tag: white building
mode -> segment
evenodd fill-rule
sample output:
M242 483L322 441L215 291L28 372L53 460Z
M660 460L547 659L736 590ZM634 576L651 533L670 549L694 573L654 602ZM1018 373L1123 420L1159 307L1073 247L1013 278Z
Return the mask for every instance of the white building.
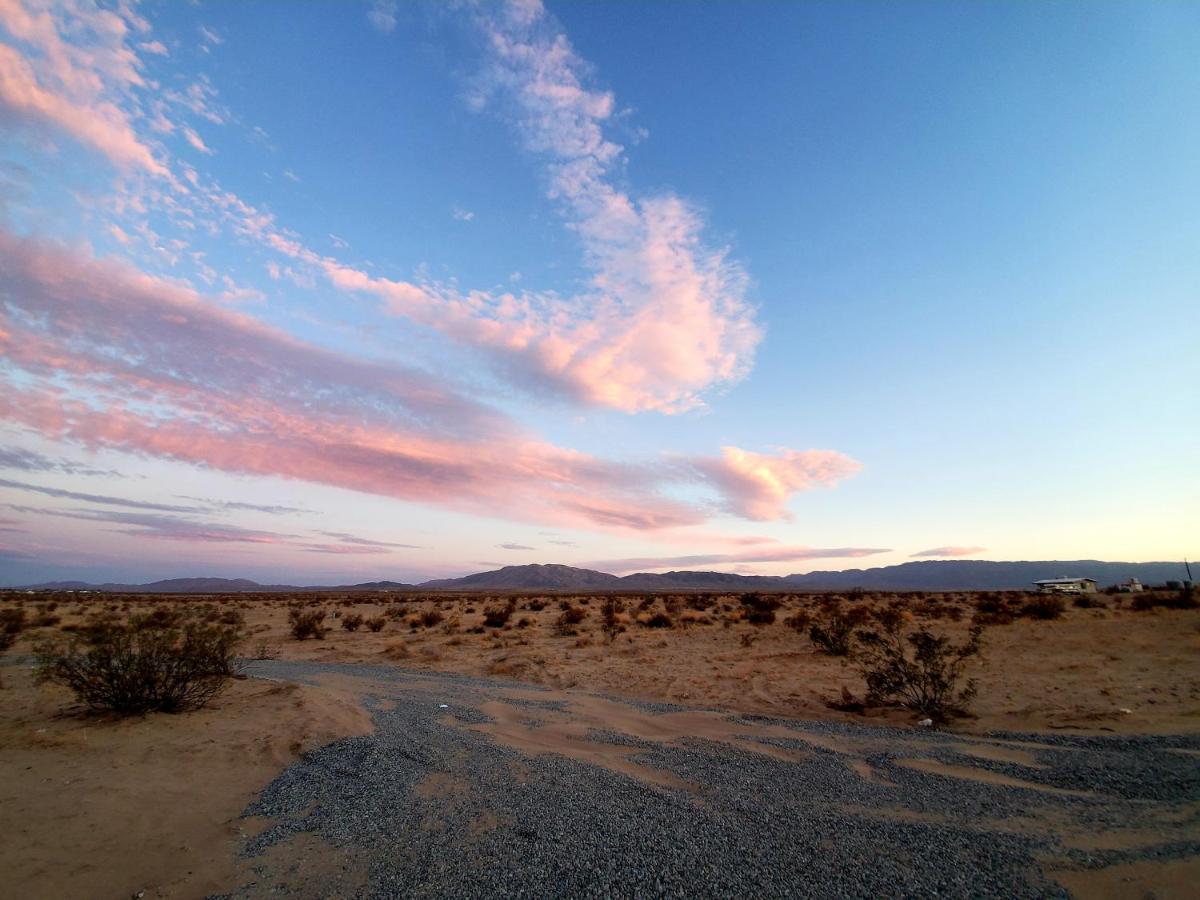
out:
M1127 593L1142 592L1144 588L1141 582L1136 578L1131 577L1127 580L1117 585L1118 591Z
M1062 577L1051 579L1044 579L1033 583L1041 593L1095 593L1097 583L1094 579L1086 578L1075 578Z

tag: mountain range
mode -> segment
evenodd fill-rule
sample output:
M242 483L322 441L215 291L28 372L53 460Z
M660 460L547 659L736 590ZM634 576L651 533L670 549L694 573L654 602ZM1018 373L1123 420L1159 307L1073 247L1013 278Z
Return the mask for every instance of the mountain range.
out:
M1132 563L1091 560L1042 561L926 560L876 568L813 572L783 576L757 576L715 572L687 571L630 574L622 577L594 570L551 564L508 566L496 570L414 584L392 581L377 581L334 586L265 585L246 579L205 578L177 578L142 584L95 584L78 581L50 582L28 586L24 589L187 594L214 593L320 591L535 591L558 592L616 591L744 591L845 590L856 587L873 590L990 590L1027 589L1036 580L1063 576L1092 578L1103 587L1133 577L1148 585L1187 579L1183 563L1163 562Z

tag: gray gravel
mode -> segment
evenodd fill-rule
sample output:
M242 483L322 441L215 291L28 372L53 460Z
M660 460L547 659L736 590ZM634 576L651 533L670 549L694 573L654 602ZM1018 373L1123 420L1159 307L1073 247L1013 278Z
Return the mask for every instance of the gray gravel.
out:
M1170 859L1200 854L1200 818L1187 807L1200 801L1200 758L1176 750L1200 751L1200 736L1086 738L1052 735L1002 735L1004 739L1035 742L1038 768L964 755L959 737L932 732L747 717L733 721L790 728L797 738L764 737L762 742L805 752L803 761L793 762L698 738L665 745L606 730L591 730L587 740L630 747L635 761L699 786L695 792L652 786L610 770L558 755L526 756L462 725L489 721L479 704L500 698L539 718L538 710L562 710L559 698L511 700L512 682L379 667L270 661L251 664L249 675L306 682L330 672L368 678L375 734L343 740L307 754L269 785L245 815L267 817L272 826L244 843L252 876L231 895L507 897L585 896L1024 897L1066 896L1043 871L1060 867L1090 868L1139 859ZM1092 833L1115 827L1155 830L1163 839L1131 850L1087 851L1065 849L1046 820ZM1055 794L921 772L897 763L916 756L1085 794ZM317 837L329 858L318 883L287 864L289 849L301 836ZM804 735L857 741L877 777L867 780L849 767L845 756L804 741ZM432 776L445 779L445 790L425 790ZM678 707L637 704L639 710L658 713Z

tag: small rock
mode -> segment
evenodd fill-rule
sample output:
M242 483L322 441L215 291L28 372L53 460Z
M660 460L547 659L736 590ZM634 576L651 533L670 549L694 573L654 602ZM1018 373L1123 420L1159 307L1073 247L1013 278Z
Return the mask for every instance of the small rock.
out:
M921 727L930 727L934 724L931 718L926 718L918 721L917 725Z

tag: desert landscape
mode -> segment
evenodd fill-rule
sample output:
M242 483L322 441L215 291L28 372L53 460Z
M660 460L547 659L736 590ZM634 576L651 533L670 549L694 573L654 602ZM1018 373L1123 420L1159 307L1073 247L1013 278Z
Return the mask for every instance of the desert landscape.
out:
M886 610L900 610L905 629L928 629L961 644L975 624L983 624L981 653L968 659L961 677L979 682L968 707L937 725L936 732L958 740L967 762L989 760L1039 772L1038 753L1063 737L1183 740L1177 756L1198 776L1200 705L1200 609L1179 607L1178 592L1060 597L1018 592L791 594L370 593L136 595L62 592L6 592L0 601L4 621L23 620L4 665L0 704L4 856L10 886L21 896L76 896L90 884L112 886L102 896L207 896L261 883L263 860L245 855L245 845L274 821L253 809L260 792L289 765L346 738L373 733L391 678L419 697L453 696L462 689L430 678L442 674L484 679L499 696L478 705L483 738L528 757L563 757L668 793L698 790L685 779L647 763L638 751L591 741L598 731L670 747L697 741L764 747L778 765L806 757L792 747L824 747L869 782L887 782L870 755L898 744L880 736L880 725L920 735L924 714L896 703L871 704L857 659L813 640L812 627L847 619L866 629ZM34 683L31 654L48 640L78 638L104 616L155 628L188 617L237 630L238 676L200 711L123 717L85 709L62 685ZM1196 871L1193 855L1081 870L1050 856L1045 877L1080 896L1128 896L1131 884L1159 897L1183 896ZM1110 849L1191 845L1200 805L1182 797L1141 820L1109 827ZM305 853L281 844L267 858L288 883L328 884L353 893L365 890L368 863L361 847L357 887L340 880L344 872L292 871ZM924 749L909 765L941 779L972 778L1003 786L1030 784L1024 779L946 762ZM1098 838L1068 816L1030 810L1038 832L1082 848ZM437 799L459 778L451 766L425 775L424 797ZM788 730L808 727L825 721L838 730L823 737ZM532 702L545 710L532 722L520 704ZM790 737L778 750L762 743ZM1040 794L1067 789L1033 785Z

